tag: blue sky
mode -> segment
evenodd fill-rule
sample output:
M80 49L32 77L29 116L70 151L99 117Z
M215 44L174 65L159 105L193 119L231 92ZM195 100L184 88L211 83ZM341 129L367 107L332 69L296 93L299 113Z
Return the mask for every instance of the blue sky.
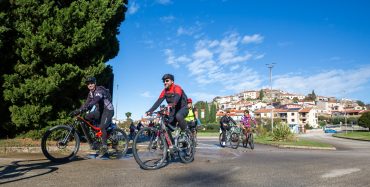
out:
M297 1L293 0L171 0L130 0L126 20L122 23L118 37L120 44L119 54L108 63L113 66L115 76L114 105L117 105L117 119L125 119L125 112L133 112L133 119L139 119L155 102L163 88L161 78L164 73L171 73L175 75L175 80L195 102L200 100L210 101L216 96L232 95L243 90L257 90L270 87L268 63L276 63L272 70L273 88L304 95L314 90L317 95L351 98L361 100L366 103L370 103L370 26L370 1L318 0Z

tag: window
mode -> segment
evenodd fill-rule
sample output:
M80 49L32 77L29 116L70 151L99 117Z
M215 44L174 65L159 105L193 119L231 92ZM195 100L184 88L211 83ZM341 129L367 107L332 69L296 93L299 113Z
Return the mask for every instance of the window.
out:
M291 116L294 116L294 113L291 113Z
M295 122L295 119L291 119L291 122Z

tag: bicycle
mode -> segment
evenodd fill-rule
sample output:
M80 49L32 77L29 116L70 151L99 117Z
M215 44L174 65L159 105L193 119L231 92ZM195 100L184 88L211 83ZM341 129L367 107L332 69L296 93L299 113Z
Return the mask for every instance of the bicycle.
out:
M161 106L159 111L154 113L159 117L159 123L151 127L145 127L138 132L134 140L132 147L134 157L136 161L142 169L149 170L159 169L169 163L170 159L175 158L176 152L182 163L191 163L194 159L195 150L194 141L192 135L189 129L187 129L184 131L180 131L178 127L173 127L168 121L168 117L171 107L167 107ZM172 132L174 132L176 136L172 136Z
M229 131L226 131L226 140L224 141L222 141L223 132L220 133L219 138L219 143L221 147L225 147L229 142L230 144L230 145L233 149L237 149L239 145L240 141L240 133L241 131L239 127L235 125L233 125ZM225 142L225 145L222 144L222 142Z
M247 148L249 143L250 148L253 150L254 148L254 140L253 129L250 129L252 130L248 132L247 135L248 138L246 138L244 131L247 129L243 129L243 142L242 140L243 147Z
M51 128L46 131L42 138L41 145L42 151L46 158L53 162L65 162L73 160L75 158L80 146L80 137L84 137L92 150L100 150L102 145L101 143L102 133L100 128L85 119L79 115L76 115L73 123L65 125L58 125ZM107 144L109 149L108 152L110 156L115 156L117 159L125 155L128 149L128 142L129 142L127 134L113 123L111 123L107 128ZM82 133L78 130L82 129Z

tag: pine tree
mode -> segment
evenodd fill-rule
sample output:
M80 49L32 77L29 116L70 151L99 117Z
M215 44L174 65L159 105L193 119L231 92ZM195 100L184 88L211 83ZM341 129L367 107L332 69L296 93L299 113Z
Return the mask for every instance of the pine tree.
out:
M5 65L13 70L3 75L4 100L8 103L12 121L18 129L26 130L35 129L40 129L48 125L56 124L60 121L66 119L66 114L73 109L78 108L81 104L80 100L85 99L88 91L82 80L87 76L97 76L98 84L106 86L112 90L112 68L104 64L118 54L118 41L116 37L120 23L125 19L127 0L102 0L56 1L52 0L38 1L18 0L20 1L10 1L0 6L0 10L5 10L0 15L0 22L6 21L6 27L12 30L8 32L0 27L0 40L6 35L7 40L0 42L1 53L4 49L3 42L7 43L5 53L0 56L0 67Z

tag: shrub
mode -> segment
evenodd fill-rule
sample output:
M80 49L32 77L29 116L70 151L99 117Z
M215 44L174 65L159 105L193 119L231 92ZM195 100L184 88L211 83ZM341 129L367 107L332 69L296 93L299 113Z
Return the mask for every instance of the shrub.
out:
M269 135L269 132L267 128L261 125L259 125L256 129L257 136L261 137L265 137Z
M309 123L305 124L304 128L307 130L310 130L314 128L309 124L307 124Z
M281 123L274 128L274 130L272 136L274 141L291 141L295 140L295 136L293 134L290 130L290 129L287 124Z
M365 128L370 128L370 112L365 112L367 113L363 113L359 119L358 121L358 125Z
M16 137L21 138L31 138L33 140L37 140L41 139L44 134L50 127L46 127L40 130L31 130L24 134L22 134Z

